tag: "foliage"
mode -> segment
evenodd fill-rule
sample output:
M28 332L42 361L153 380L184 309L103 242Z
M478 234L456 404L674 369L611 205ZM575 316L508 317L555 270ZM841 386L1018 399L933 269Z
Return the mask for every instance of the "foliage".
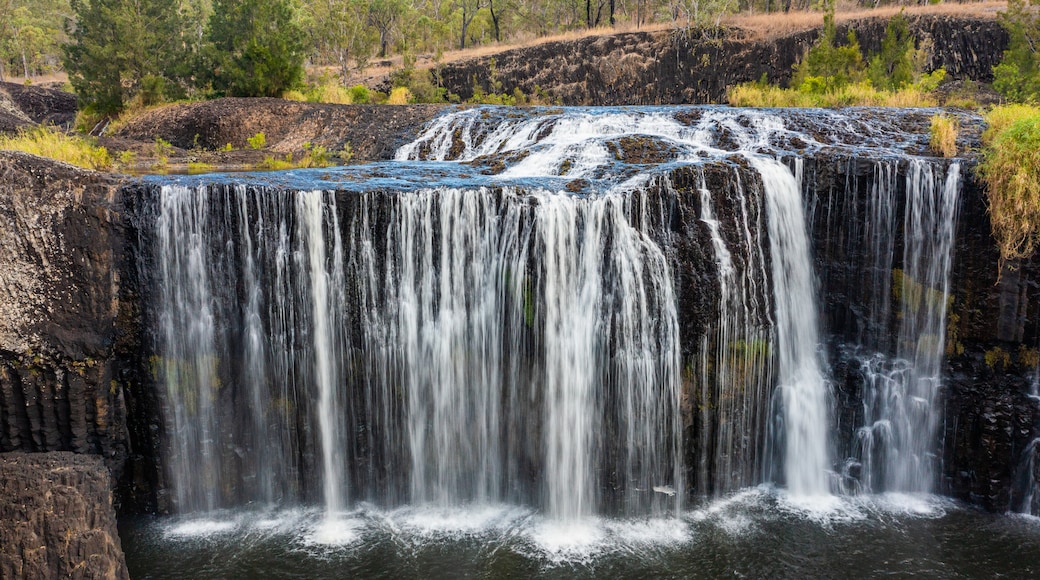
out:
M112 167L112 159L106 148L97 146L94 139L68 135L45 127L36 127L31 129L23 130L14 135L0 135L0 150L13 150L54 159L84 168L98 170L106 170Z
M1033 255L1040 240L1040 108L1012 106L995 108L986 118L990 128L982 135L985 146L978 172L987 184L987 194L992 231L999 247L1002 261L1027 258Z
M849 29L847 45L837 46L832 2L824 18L824 30L819 40L796 66L790 89L769 86L764 78L758 82L730 87L727 92L728 102L735 106L778 107L830 107L853 106L920 107L936 106L937 100L933 93L945 77L946 71L942 68L927 74L923 72L930 56L930 44L924 41L918 49L902 11L890 20L880 52L869 58L870 66L866 68L854 31Z
M257 132L254 136L247 139L247 143L251 149L256 150L263 149L266 145L266 136L264 132Z
M343 162L348 162L353 159L354 153L352 146L349 142L345 142L342 149L337 155Z
M300 11L310 17L304 28L308 32L311 52L317 62L338 65L341 77L346 78L350 71L350 59L353 58L359 68L363 68L377 41L376 33L367 25L366 20L369 4L366 0L308 0L304 5L307 9Z
M284 159L280 159L273 156L266 156L261 163L257 165L257 169L272 170L283 170L295 168L296 166L293 161L292 154L288 153Z
M948 159L957 156L957 146L956 142L959 131L959 120L945 115L940 114L932 117L930 121L930 148L934 151L941 154Z
M19 73L29 80L32 76L52 72L60 67L61 46L68 40L65 33L66 23L71 15L68 0L0 0L0 81L6 81L9 73Z
M127 100L146 88L148 104L161 101L166 87L162 77L174 76L173 66L181 60L182 45L179 39L181 22L176 4L163 0L71 0L70 6L76 16L76 24L71 34L73 42L66 46L64 64L72 84L83 106L104 115L120 112Z
M867 76L875 87L888 90L897 90L911 84L914 80L914 39L910 32L907 20L902 10L898 14L889 20L880 51L870 59Z
M296 19L296 13L292 0L214 0L213 7L206 34L207 42L205 57L209 64L203 77L208 79L217 94L236 96L263 96L274 97L301 85L303 79L304 35Z
M351 92L333 79L321 79L317 85L308 90L306 100L312 102L334 104L350 104L354 102Z
M187 168L188 174L196 174L207 173L212 172L216 170L215 166L211 164L203 162L189 162Z
M804 58L796 65L792 85L802 91L810 93L826 93L863 80L865 72L862 53L854 31L850 29L847 38L847 43L840 46L836 44L836 28L834 20L834 2L830 1L824 19L824 28L821 36L813 47L808 50Z
M442 103L447 102L447 90L439 86L435 81L435 75L428 70L422 70L411 67L405 67L392 73L390 80L394 89L403 88L409 92L411 103Z
M357 104L367 104L371 102L372 96L368 88L360 83L347 90L350 98L350 102Z
M1008 10L1000 14L1000 22L1009 33L1009 45L1003 56L1001 63L993 68L994 77L993 88L1013 102L1037 102L1040 98L1040 64L1037 57L1037 42L1040 42L1040 11L1033 0L1008 0Z

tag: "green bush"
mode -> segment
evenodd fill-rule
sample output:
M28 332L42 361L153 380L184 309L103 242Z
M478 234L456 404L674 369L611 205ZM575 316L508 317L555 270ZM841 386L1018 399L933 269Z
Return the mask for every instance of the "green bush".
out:
M1013 102L1037 102L1040 98L1040 65L1037 58L1036 43L1040 36L1040 14L1032 0L1008 0L1008 10L1000 14L1000 22L1009 33L1009 45L1003 56L1001 63L993 68L994 77L993 88Z
M910 32L908 23L902 9L898 14L889 20L880 51L870 59L867 75L874 86L880 89L897 90L909 85L914 81L915 72L914 67L914 39Z
M350 101L355 104L367 104L371 102L371 97L370 90L365 86L361 84L357 84L349 89Z
M266 136L264 132L257 132L254 136L247 139L247 142L250 148L256 150L263 149L266 145Z
M819 40L806 54L802 61L795 65L795 71L791 86L804 92L817 94L832 91L860 81L864 78L865 70L862 53L854 31L850 29L846 44L841 46L836 44L836 27L834 21L834 3L830 2L824 18L824 30Z

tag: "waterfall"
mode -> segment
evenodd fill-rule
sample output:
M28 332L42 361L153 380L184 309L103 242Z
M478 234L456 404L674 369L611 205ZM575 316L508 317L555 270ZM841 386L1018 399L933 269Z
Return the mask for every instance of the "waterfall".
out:
M322 461L323 496L327 512L331 517L342 510L347 492L342 476L344 465L342 451L345 445L340 420L341 412L336 391L340 382L335 360L336 354L343 351L344 346L338 336L339 327L337 320L345 305L343 300L335 300L335 293L345 288L342 266L342 248L333 200L327 209L322 191L299 192L297 198L298 238L305 247L299 251L306 256L301 260L306 264L310 289L309 302L313 324L311 330L313 334L313 374L318 393L317 413ZM333 231L333 257L327 256L325 229ZM327 210L330 218L324 219Z
M678 320L669 260L648 234L645 195L577 197L545 190L436 188L395 194L365 193L342 199L322 191L273 191L236 186L162 187L156 232L161 273L157 349L165 371L166 405L175 429L170 460L180 511L204 511L248 501L292 503L318 496L332 518L356 499L452 506L503 501L534 502L558 520L595 515L605 507L635 514L677 509L682 480ZM240 487L241 480L258 481L255 489ZM615 489L618 496L602 497L602 489ZM217 490L237 488L235 494L220 496Z
M707 227L718 272L719 294L719 313L715 326L705 334L701 360L699 400L715 402L701 405L698 443L697 488L719 496L761 482L764 440L767 410L772 378L771 326L768 304L763 293L768 279L765 254L761 236L753 235L762 229L760 208L748 198L755 192L745 190L738 171L732 173L733 197L709 190L702 172L698 185L701 206L700 219ZM733 222L728 228L713 207L724 200L732 203ZM726 231L735 239L727 240Z
M820 496L830 494L828 474L831 467L828 445L831 422L828 413L828 390L819 355L819 325L809 240L799 182L787 167L778 161L751 157L752 163L761 175L766 200L772 269L773 296L775 304L777 366L783 411L784 471L787 487L792 496Z
M868 232L867 243L885 250L875 254L874 276L886 276L891 292L878 292L872 309L871 325L894 338L894 357L880 351L862 360L864 380L863 410L864 422L857 435L862 472L860 484L865 491L897 491L930 492L936 479L938 422L942 407L938 397L946 348L946 326L950 295L950 283L960 184L959 163L952 163L943 175L934 164L911 158L906 171L904 212L901 228L904 240L902 255L898 262L892 248L897 235L896 186L895 180L881 180L873 216L882 216ZM895 296L895 322L890 324L889 295ZM878 340L869 345L884 346L884 341ZM881 169L882 173L892 175L891 169Z
M841 208L803 180L801 159L791 168L777 160L788 152L836 147L829 132L795 131L773 112L724 110L521 111L507 116L471 108L439 116L388 164L273 175L266 185L243 185L241 177L171 179L159 186L142 244L150 253L148 321L154 344L151 371L162 388L167 468L177 511L200 512L253 503L282 506L321 503L330 522L360 503L449 507L505 503L531 506L554 520L572 522L601 514L638 515L676 513L690 493L719 496L772 479L796 498L830 496L838 448L845 457L845 478L863 491L930 491L935 474L939 400L960 178L958 164L884 154L861 189L851 168ZM818 221L836 225L838 242L862 249L862 278L849 293L858 323L840 354L852 353L862 386L855 419L832 416L832 400L843 384L831 380L828 356L827 281L818 283L813 256L830 250L831 233L810 235ZM796 114L870 133L870 123L827 112Z

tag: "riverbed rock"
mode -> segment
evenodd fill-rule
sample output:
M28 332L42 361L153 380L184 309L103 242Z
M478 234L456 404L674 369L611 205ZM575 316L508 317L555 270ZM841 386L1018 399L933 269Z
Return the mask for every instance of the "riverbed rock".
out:
M0 453L0 578L53 578L119 580L128 578L112 502L112 482L104 462L98 457L66 452L36 453Z

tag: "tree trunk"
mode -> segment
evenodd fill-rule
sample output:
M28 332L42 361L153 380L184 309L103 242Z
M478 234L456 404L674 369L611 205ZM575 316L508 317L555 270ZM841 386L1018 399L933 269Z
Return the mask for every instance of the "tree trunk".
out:
M616 0L609 0L609 22L611 27L615 26L615 8Z
M24 79L27 80L30 78L30 73L27 60L26 55L24 51L22 51L21 54L23 65L24 75Z
M488 4L489 6L490 14L493 22L494 32L494 37L496 42L500 42L500 36L499 17L496 13L494 7L494 0L489 0Z

